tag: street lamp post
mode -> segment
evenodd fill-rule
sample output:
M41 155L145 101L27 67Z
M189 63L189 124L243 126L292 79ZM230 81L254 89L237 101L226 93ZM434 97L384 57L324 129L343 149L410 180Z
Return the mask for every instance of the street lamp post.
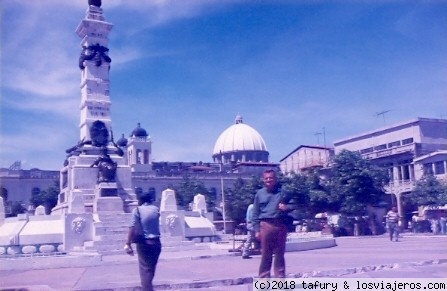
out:
M225 205L224 188L223 184L223 180L222 165L221 166L220 176L221 184L221 189L222 211L223 219L224 233L226 233L226 220Z

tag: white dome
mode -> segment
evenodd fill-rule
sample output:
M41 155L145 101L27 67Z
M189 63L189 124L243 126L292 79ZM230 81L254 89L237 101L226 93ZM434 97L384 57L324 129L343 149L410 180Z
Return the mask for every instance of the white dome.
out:
M259 151L266 152L267 148L264 141L262 137L256 130L242 122L242 117L238 116L237 115L235 124L234 124L228 128L220 135L215 144L213 152L213 155L216 155L230 152L247 151Z

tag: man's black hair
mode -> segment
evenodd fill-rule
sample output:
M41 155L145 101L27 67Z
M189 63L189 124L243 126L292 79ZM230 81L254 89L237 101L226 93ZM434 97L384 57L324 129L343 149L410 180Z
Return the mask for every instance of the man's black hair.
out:
M139 202L140 205L146 203L151 203L155 200L154 199L153 195L149 192L145 192L141 194L140 194L138 198Z

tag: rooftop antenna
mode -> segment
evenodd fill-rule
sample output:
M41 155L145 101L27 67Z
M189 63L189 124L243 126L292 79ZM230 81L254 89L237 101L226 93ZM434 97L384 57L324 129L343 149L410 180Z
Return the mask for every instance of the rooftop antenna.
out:
M19 160L15 161L9 168L9 170L21 170L21 161Z
M320 145L319 140L320 135L324 134L321 132L317 132L313 134L316 136L317 136L317 145Z
M381 115L382 115L384 123L385 124L386 124L385 115L387 113L391 111L389 110L383 110L385 111L377 112L376 112L375 116L378 117Z

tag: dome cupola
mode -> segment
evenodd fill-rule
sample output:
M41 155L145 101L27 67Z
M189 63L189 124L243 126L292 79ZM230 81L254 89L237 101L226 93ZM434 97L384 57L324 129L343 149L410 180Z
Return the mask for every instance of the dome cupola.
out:
M213 152L213 160L216 162L228 163L233 162L268 162L268 153L266 145L261 135L254 129L248 125L243 123L243 118L238 114L235 119L235 123L225 130L218 138L215 144Z
M117 141L117 145L120 147L126 147L128 143L128 140L126 139L124 134L122 134L121 138Z
M141 126L139 122L137 125L137 126L132 132L130 136L133 137L146 137L148 136L147 131L143 128Z

